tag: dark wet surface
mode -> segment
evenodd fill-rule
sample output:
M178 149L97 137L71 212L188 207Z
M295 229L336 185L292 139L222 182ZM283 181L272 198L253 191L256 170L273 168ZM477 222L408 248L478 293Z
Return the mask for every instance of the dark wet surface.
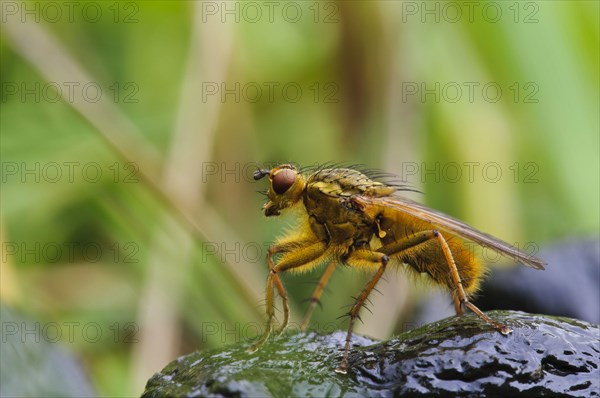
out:
M253 355L245 351L251 342L241 342L218 350L192 354L178 358L149 380L144 396L249 396L369 396L376 397L399 396L440 397L444 396L475 397L479 396L496 397L580 396L585 397L600 396L600 337L599 326L576 320L502 311L489 313L493 318L512 327L515 333L504 337L473 316L446 319L405 333L390 341L378 343L360 336L355 336L348 375L333 372L340 360L345 331L322 336L311 332L279 337L269 342Z

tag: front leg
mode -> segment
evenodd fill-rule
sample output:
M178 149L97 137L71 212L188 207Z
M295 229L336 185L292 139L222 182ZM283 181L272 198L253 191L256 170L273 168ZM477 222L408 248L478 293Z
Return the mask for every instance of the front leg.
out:
M284 318L280 328L278 334L284 330L289 321L289 310L287 294L279 276L279 273L292 269L303 269L307 270L323 262L327 259L327 245L322 242L306 241L292 244L288 242L284 244L276 244L269 249L267 256L267 262L269 266L269 274L267 278L266 297L266 302L267 324L262 336L247 350L251 352L256 351L268 338L273 328L274 320L274 308L273 285L274 285L282 299ZM273 255L284 252L278 263L274 265L273 260Z

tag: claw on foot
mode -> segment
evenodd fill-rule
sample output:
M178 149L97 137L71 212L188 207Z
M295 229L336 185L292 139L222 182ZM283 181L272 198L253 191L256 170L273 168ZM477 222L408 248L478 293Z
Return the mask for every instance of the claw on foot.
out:
M512 329L506 326L502 326L499 331L500 331L500 333L504 335L508 335L512 333L513 331Z

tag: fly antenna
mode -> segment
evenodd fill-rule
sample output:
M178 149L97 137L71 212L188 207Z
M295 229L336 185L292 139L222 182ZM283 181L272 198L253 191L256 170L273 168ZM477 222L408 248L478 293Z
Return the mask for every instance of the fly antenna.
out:
M264 169L259 169L254 172L253 177L255 181L259 180L266 176L270 174L270 170Z

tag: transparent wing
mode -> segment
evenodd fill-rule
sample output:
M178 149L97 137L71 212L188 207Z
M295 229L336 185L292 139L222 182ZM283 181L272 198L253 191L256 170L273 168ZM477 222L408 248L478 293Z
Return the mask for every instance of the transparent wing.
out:
M430 224L435 228L440 230L445 231L493 250L509 257L516 261L535 269L544 269L545 263L537 258L521 251L508 243L494 237L478 230L452 217L437 211L428 208L421 204L398 196L372 197L361 195L356 195L352 197L352 201L362 206L382 206L393 209L417 218Z

